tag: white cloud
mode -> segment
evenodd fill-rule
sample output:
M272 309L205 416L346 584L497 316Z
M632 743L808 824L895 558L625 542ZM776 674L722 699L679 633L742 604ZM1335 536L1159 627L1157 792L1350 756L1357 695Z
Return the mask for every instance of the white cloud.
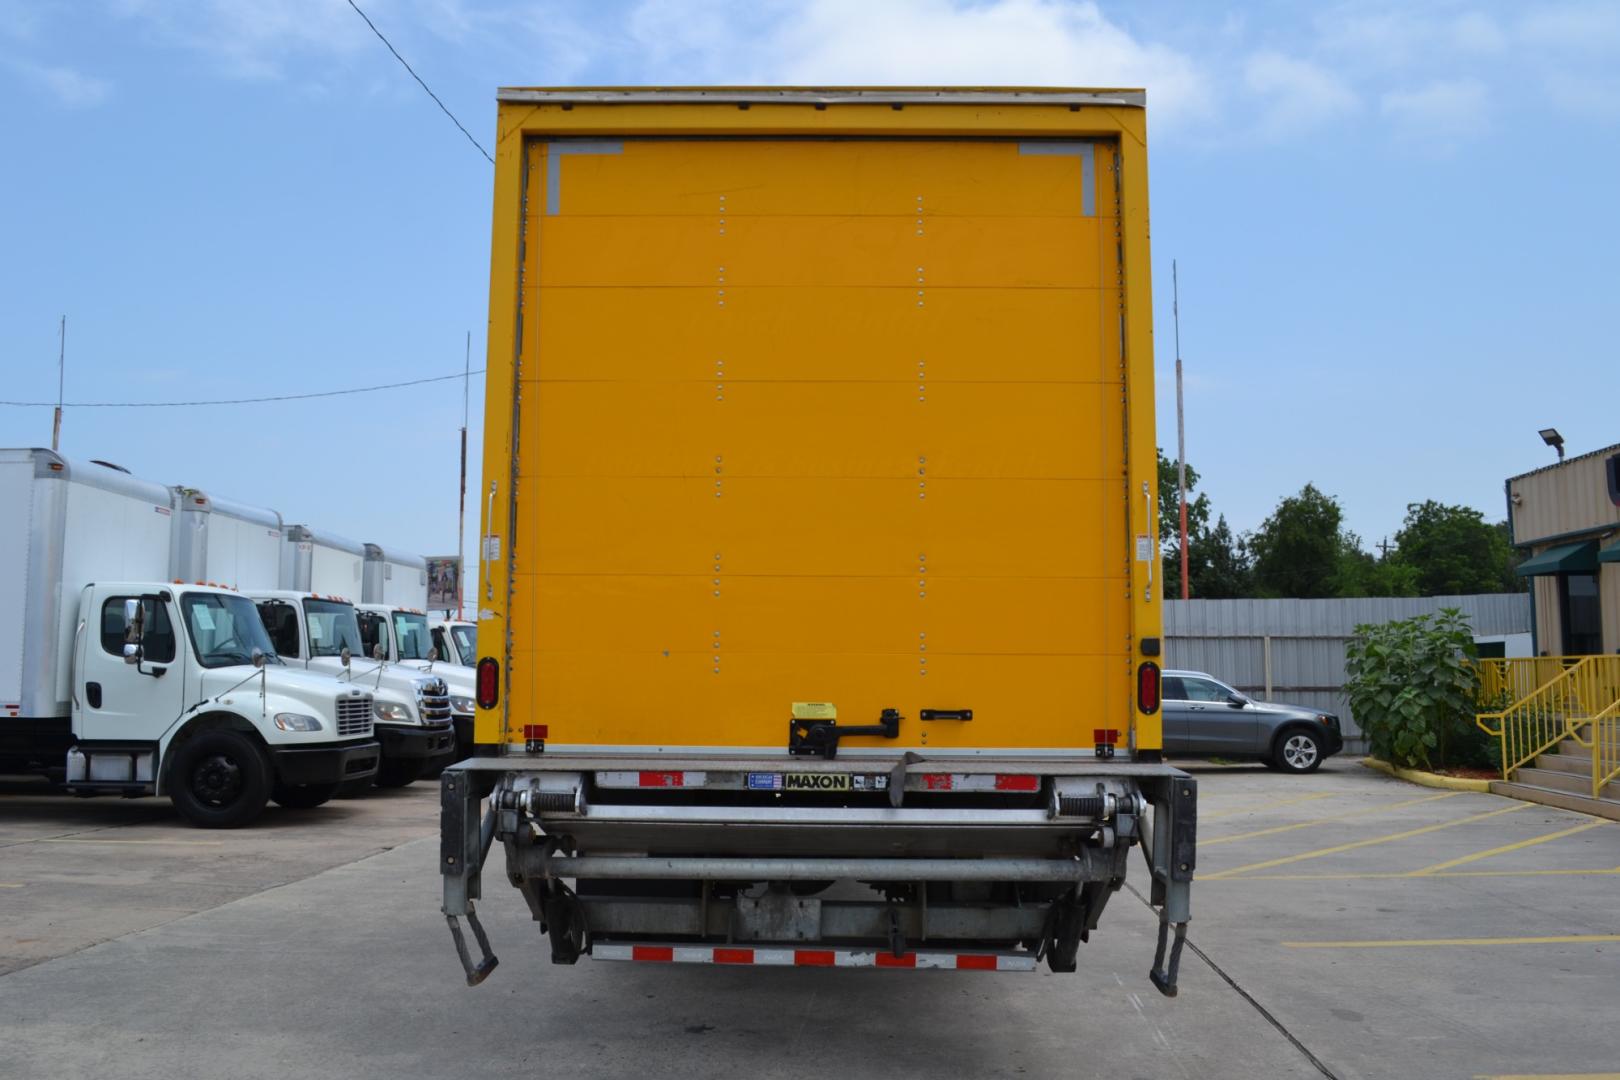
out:
M114 14L142 25L164 42L190 48L211 57L222 74L249 79L280 78L288 58L299 53L349 53L369 43L381 47L361 20L344 0L109 0ZM374 19L380 17L373 7L390 14L398 10L393 3L363 3Z
M1380 99L1380 111L1409 135L1431 137L1447 142L1482 133L1488 125L1489 94L1486 85L1477 79L1465 78L1449 80L1435 80L1415 89L1386 92Z
M1243 83L1261 102L1261 112L1257 127L1262 135L1278 138L1304 133L1357 111L1360 105L1357 95L1339 76L1317 64L1271 51L1252 54L1244 64Z
M1519 34L1528 44L1561 52L1604 52L1620 48L1620 8L1611 3L1595 4L1546 5L1527 12L1520 24Z
M58 103L71 108L88 108L101 104L108 96L112 87L106 80L85 74L71 67L41 64L15 60L11 65L26 81L54 98Z
M1492 15L1472 10L1444 16L1405 7L1384 10L1342 9L1317 20L1317 33L1319 48L1360 69L1385 70L1413 66L1430 66L1455 59L1494 56L1507 49L1510 38Z
M1204 71L1189 55L1165 45L1143 41L1103 15L1096 3L1061 3L1056 0L991 0L971 3L960 0L811 0L800 4L679 3L668 0L649 0L637 6L630 20L631 33L662 72L679 71L708 81L817 84L966 84L1146 87L1152 116L1170 123L1209 112L1211 93Z

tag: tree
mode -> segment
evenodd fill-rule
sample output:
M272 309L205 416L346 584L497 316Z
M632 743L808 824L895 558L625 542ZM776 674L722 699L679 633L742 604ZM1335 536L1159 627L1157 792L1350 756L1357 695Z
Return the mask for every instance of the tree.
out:
M1209 599L1245 598L1254 595L1254 578L1252 562L1246 538L1234 535L1222 514L1213 529L1198 536L1190 548L1189 576L1192 596Z
M1177 463L1167 458L1161 448L1158 453L1158 480L1159 540L1162 559L1163 595L1167 598L1178 598L1180 594L1180 531L1179 524L1180 504ZM1193 492L1199 481L1199 475L1190 462L1187 466L1189 561L1197 559L1200 549L1200 539L1207 530L1211 511L1210 500L1206 494ZM1189 577L1194 586L1191 592L1193 596L1201 595L1196 587L1198 576L1190 565Z
M1512 553L1501 528L1486 522L1481 512L1464 506L1447 505L1431 500L1409 504L1402 529L1396 533L1396 558L1412 569L1419 594L1427 596L1516 591L1519 585L1512 571Z
M1339 595L1345 582L1340 570L1345 557L1346 537L1342 529L1342 510L1337 500L1307 483L1297 495L1285 497L1248 541L1254 560L1254 576L1259 594L1276 597L1325 597Z

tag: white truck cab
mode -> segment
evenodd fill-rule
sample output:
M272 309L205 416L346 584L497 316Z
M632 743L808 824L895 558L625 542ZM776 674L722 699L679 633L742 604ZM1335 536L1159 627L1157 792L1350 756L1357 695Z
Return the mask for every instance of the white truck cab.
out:
M411 783L435 764L447 764L456 748L449 688L441 676L412 667L368 658L372 651L363 646L354 607L346 598L291 590L255 590L251 594L275 651L287 664L332 676L373 693L375 732L383 753L376 777L379 787L399 787Z
M234 827L254 820L270 798L285 806L307 809L327 801L342 781L360 779L375 770L379 751L372 730L373 695L362 687L287 668L277 661L252 601L233 591L215 586L126 582L88 584L80 591L73 649L72 725L76 740L67 755L65 787L75 794L168 795L186 820L209 827Z
M473 669L477 662L477 623L455 619L430 619L430 630L434 647L438 649L440 657L447 663Z
M447 684L458 746L457 761L471 752L475 707L474 671L442 660L433 644L427 614L420 609L379 603L363 603L356 606L359 635L365 654L416 672L438 676Z

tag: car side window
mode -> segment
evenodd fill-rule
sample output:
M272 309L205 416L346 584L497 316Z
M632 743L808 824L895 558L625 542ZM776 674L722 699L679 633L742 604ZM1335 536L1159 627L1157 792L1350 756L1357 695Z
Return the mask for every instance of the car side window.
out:
M1165 676L1163 682L1163 698L1168 701L1180 701L1187 700L1187 696L1183 678L1175 676Z
M174 661L176 653L176 639L167 611L167 605L162 603L154 605L148 601L143 601L143 613L144 627L142 649L144 660L153 663L169 663ZM124 601L135 597L112 597L105 601L101 615L101 644L106 653L122 657L125 641L126 623L124 617Z
M1187 700L1202 702L1226 702L1230 696L1230 692L1224 687L1209 680L1185 677L1182 681L1186 690Z

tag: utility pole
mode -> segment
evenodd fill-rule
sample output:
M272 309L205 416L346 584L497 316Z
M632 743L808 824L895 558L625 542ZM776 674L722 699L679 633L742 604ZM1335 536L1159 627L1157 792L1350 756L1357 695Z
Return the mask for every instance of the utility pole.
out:
M54 411L52 443L51 447L54 452L59 451L60 436L63 413L64 387L65 377L65 314L61 317L59 333L59 378L58 401Z
M469 407L470 351L470 331L467 332L464 365L464 399L463 422L460 431L460 493L458 519L458 574L457 619L464 618L465 570L464 555L465 507L467 467L467 431Z
M1181 599L1185 600L1190 598L1187 498L1186 487L1186 463L1183 394L1183 367L1179 338L1179 285L1177 264L1173 259L1172 266L1173 290L1173 318L1175 330L1175 360L1178 448L1179 530L1180 573Z

